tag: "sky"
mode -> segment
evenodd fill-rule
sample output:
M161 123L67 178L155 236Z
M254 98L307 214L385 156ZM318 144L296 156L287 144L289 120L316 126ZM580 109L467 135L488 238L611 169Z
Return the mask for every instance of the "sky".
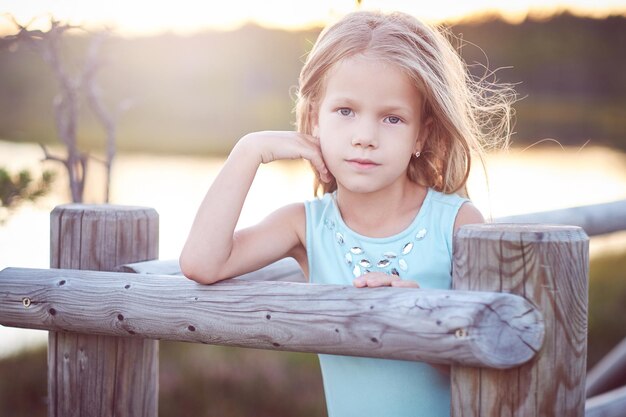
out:
M323 25L357 8L355 0L236 0L224 1L202 0L179 0L175 1L145 0L1 0L0 5L0 31L5 32L13 28L7 16L14 16L22 26L36 18L29 28L44 28L50 16L62 21L96 29L109 26L119 33L134 35L148 35L162 32L191 33L208 28L219 29L232 29L250 21L264 26L291 29ZM396 10L407 12L429 22L451 21L486 12L497 12L510 21L522 21L528 14L547 15L566 9L576 14L598 17L604 17L610 14L626 14L626 0L447 0L361 0L361 9Z

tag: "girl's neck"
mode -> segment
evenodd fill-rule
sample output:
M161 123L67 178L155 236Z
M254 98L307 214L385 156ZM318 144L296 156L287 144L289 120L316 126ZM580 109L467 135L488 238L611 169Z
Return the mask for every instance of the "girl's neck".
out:
M392 236L399 233L411 224L420 209L427 194L427 188L408 181L401 187L391 187L371 193L357 193L338 187L336 200L343 220L350 229L362 235L375 238Z

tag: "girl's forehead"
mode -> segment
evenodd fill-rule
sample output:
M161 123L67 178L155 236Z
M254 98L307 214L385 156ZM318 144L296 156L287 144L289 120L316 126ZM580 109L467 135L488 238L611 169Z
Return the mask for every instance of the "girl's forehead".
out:
M366 68L370 70L374 70L382 73L387 72L403 72L403 69L397 64L387 59L379 57L367 52L363 52L345 57L333 64L327 73L327 78L338 72L343 70L354 71L360 68Z
M356 94L380 98L395 97L413 102L416 100L421 101L421 94L414 81L400 65L385 59L378 58L365 54L357 54L343 59L335 64L327 72L324 82L324 88L321 98L337 98L345 95Z

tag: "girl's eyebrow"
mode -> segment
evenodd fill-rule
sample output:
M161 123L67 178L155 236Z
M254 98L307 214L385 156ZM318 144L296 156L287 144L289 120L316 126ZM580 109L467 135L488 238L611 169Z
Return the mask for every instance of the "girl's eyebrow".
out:
M357 104L357 102L348 97L345 96L340 94L337 94L337 95L328 97L328 102L332 105L337 105L339 104L349 106L353 106Z
M405 113L410 114L414 110L410 107L401 105L392 105L394 104L386 106L381 106L381 108L384 113Z
M328 97L328 102L331 107L339 106L352 107L359 107L358 101L342 95L338 94L339 95ZM407 113L412 113L413 109L409 106L402 104L391 103L386 105L382 104L378 106L380 111L384 113L392 113L396 112Z

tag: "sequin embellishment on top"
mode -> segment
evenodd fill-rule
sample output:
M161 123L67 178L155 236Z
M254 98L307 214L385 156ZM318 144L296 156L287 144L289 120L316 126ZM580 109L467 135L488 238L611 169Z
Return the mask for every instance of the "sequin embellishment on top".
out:
M334 237L335 244L339 246L341 251L344 255L345 264L355 278L367 273L376 271L398 276L409 270L409 265L405 257L414 250L416 243L424 239L427 233L426 228L420 228L414 237L414 240L408 241L399 247L397 251L388 251L378 254L366 253L362 245L358 241L348 242L348 234L340 230L336 225L335 220L325 219L324 223L327 228L335 232Z

